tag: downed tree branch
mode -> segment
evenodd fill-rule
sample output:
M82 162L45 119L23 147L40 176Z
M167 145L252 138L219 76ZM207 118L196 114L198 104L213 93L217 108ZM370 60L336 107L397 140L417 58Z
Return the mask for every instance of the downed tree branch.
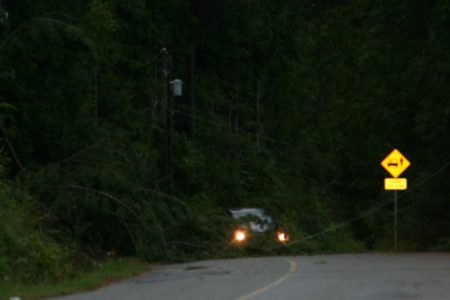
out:
M179 206L183 212L186 217L189 218L190 216L188 209L183 201L178 198L174 196L171 196L159 191L153 189L147 188L137 188L137 190L147 192L149 192L159 196L167 199L173 203Z
M193 248L202 249L207 249L208 247L203 245L190 243L189 242L181 241L171 241L170 244L186 246Z
M95 144L97 145L90 146L83 149L62 160L55 163L55 164L60 165L68 162L73 159L74 159L79 156L87 152L97 148L101 146L101 144Z
M7 146L16 163L22 171L25 168L19 159L16 152L13 147L8 137L7 138L6 130L0 121L0 128L2 132Z
M108 193L103 191L90 188L74 184L70 185L57 187L60 189L74 189L83 191L87 192L107 198L117 203L129 211L132 215L136 217L137 220L141 221L139 215L131 208L118 198Z

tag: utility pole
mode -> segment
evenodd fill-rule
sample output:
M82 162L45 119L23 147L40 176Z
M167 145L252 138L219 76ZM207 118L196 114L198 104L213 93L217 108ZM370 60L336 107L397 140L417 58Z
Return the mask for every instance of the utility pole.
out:
M172 59L165 47L160 50L161 57L162 69L162 80L163 84L162 91L161 118L163 125L166 129L166 132L164 140L165 152L165 180L166 194L171 197L172 191L172 94L170 90L170 80L172 68Z
M8 11L4 8L2 0L0 0L0 37L4 33L5 34L7 33L9 25L9 16ZM1 32L3 31L3 33Z
M8 17L8 13L3 7L3 0L0 0L0 23L4 23Z
M166 130L166 133L164 138L165 156L165 179L166 195L170 197L172 195L173 183L173 147L172 143L173 137L173 100L175 96L182 96L182 80L178 79L171 80L172 74L172 58L165 47L160 50L162 71L162 83L163 81L162 91L161 118L163 125Z
M195 46L192 46L191 55L190 54L189 73L189 128L191 140L192 144L195 144L196 129L195 110L195 106L196 102L195 93L196 88L195 87L196 83L195 74Z
M260 116L261 112L260 107L260 83L258 79L256 86L256 141L257 149L261 148L260 147L260 143L261 125L261 121Z

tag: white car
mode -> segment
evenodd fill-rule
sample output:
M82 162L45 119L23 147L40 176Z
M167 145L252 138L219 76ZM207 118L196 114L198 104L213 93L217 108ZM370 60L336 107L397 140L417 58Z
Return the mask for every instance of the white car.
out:
M250 242L257 243L265 243L273 240L282 243L287 243L289 240L289 236L284 228L277 224L271 216L266 213L264 209L260 208L241 208L239 209L230 209L226 211L235 219L236 225L234 229L234 233L232 238L232 242L243 245L242 244Z

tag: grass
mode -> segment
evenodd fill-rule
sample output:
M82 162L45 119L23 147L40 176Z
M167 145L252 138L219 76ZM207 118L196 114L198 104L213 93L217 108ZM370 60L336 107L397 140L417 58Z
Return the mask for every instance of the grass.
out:
M26 284L19 284L8 282L0 282L0 300L8 300L14 296L19 297L23 300L34 300L70 294L91 290L103 286L120 279L133 276L149 270L151 266L147 263L135 259L127 258L118 258L120 259L111 260L104 263L96 269L91 272L83 274L73 279L69 279L54 283Z

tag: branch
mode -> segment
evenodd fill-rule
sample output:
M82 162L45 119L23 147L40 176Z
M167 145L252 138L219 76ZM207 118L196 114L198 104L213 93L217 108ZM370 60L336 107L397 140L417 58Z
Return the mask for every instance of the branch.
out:
M183 241L173 241L169 243L176 245L181 245L190 247L200 249L206 249L207 247L207 246L196 244L191 243Z
M60 165L69 161L89 151L97 148L101 146L101 144L96 144L98 145L92 145L94 146L87 147L79 151L64 159L60 161L55 163L55 164Z
M128 233L133 244L136 248L136 240L133 234L133 233L127 223L123 221L119 218L119 222L124 226Z
M185 203L177 197L171 196L162 192L148 188L137 188L138 191L150 192L154 194L167 199L170 201L172 201L171 203L177 204L183 211L185 215L185 216L189 218L189 212L187 208Z
M34 19L33 19L26 23L21 25L15 29L12 33L8 35L0 45L0 53L3 49L13 38L29 28L32 28L33 23L40 22L53 24L61 26L66 29L70 27L78 29L80 31L76 34L80 37L84 36L87 39L82 42L92 51L95 60L94 81L94 106L95 119L98 120L98 55L97 50L95 45L90 38L85 35L80 28L76 26L66 22L51 18L39 17Z
M139 215L131 208L118 198L106 192L81 186L74 184L70 185L57 187L60 189L74 189L92 193L92 194L102 196L111 200L112 200L122 206L129 211L132 215L136 217L137 220L140 220Z
M0 128L2 132L6 143L17 165L18 165L21 170L25 169L24 168L15 151L11 143L10 142L9 138L7 137L6 130L0 122Z
M0 51L17 35L23 31L31 27L34 22L44 22L55 23L61 25L67 26L67 24L66 23L55 19L47 18L35 18L28 22L17 27L12 33L8 35L5 39L0 45Z

